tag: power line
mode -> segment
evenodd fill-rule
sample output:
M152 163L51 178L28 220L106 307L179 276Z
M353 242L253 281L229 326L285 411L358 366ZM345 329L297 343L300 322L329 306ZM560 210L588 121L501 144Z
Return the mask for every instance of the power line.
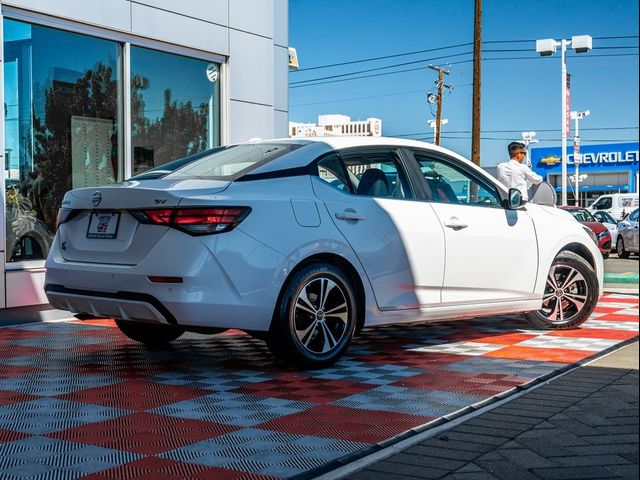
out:
M614 130L636 130L640 128L637 126L629 126L627 127L595 127L581 128L580 131L591 131ZM508 130L504 130L497 129L493 130L483 130L484 133L519 133L523 131L522 129L518 130L516 129ZM394 134L393 137L405 137L421 135L426 135L430 132L416 132L418 133L402 134ZM533 128L532 131L539 132L554 132L558 129L537 129ZM472 133L468 130L463 131L459 130L460 131L448 131L447 134L461 134Z
M428 62L448 58L461 56L470 54L472 52L465 52L461 53L453 54L428 59L424 59L407 62L368 69L348 73L317 78L292 82L288 85L292 86L301 84L329 79L339 78L353 75L392 68L396 67Z
M465 43L440 47L415 51L376 57L372 57L368 58L338 63L322 65L313 67L302 68L292 72L295 73L303 71L307 71L333 67L360 63L404 56L412 55L420 53L424 53L468 46L473 44L470 42Z
M290 89L313 86L367 78L423 70L425 66L375 74L363 75L358 77L334 79L325 81L318 81L315 83L310 83L296 82L289 84ZM573 59L585 58L608 57L638 56L638 53L604 54L600 55L596 54L569 56ZM512 60L527 60L548 59L553 57L542 57L532 56L530 57L506 57L484 58L481 61ZM447 65L454 65L466 63L469 63L473 60L469 59L452 62L447 62ZM304 82L311 82L316 80L308 80ZM427 62L430 60L423 60L420 62ZM468 52L465 54L470 54L473 52ZM385 68L392 68L390 67L382 67Z
M367 62L412 55L449 49L453 49L472 45L472 42L458 44L406 52L375 57L370 57L354 60L303 68L290 72L293 73L321 69ZM498 44L521 43L531 43L537 41L534 39L513 39L511 40L495 40L483 41L482 44ZM623 36L607 36L593 37L594 40L629 39L638 38L638 35L625 35ZM598 48L618 48L616 47L595 47ZM628 47L619 47L622 48L630 48Z

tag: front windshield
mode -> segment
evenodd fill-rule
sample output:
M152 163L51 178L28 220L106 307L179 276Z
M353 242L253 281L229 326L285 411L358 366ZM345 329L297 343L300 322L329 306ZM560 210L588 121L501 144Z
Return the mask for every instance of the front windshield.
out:
M202 179L230 180L263 164L297 149L300 145L290 144L262 143L248 144L235 145L190 163L176 170L163 178L170 179L191 179L195 178Z
M594 218L587 210L582 209L580 210L572 210L570 211L575 218L579 221L589 222L593 222L597 221Z

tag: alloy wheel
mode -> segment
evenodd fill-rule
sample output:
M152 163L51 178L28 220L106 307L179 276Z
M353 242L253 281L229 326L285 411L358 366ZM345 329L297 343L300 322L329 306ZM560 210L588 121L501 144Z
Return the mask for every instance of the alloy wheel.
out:
M539 312L552 324L563 324L569 322L582 312L589 297L589 289L587 281L583 275L575 268L571 266L559 263L552 266L547 278L542 308Z
M301 346L308 351L314 354L325 354L330 352L338 346L349 328L350 314L348 301L344 291L336 282L329 278L323 276L314 278L303 286L294 300L293 323L295 334Z

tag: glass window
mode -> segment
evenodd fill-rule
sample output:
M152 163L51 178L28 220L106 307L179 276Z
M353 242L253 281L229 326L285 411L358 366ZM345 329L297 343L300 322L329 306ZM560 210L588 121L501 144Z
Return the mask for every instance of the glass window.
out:
M318 175L320 179L326 182L330 185L342 191L349 192L348 180L346 178L343 166L339 159L336 155L331 155L326 157L318 163Z
M55 231L57 210L65 193L72 188L97 186L116 182L121 176L121 116L118 108L121 104L121 45L115 42L4 18L4 81L6 210L7 245L6 254L8 262L42 259L46 257Z
M414 155L424 176L430 201L440 203L455 203L471 205L495 207L501 205L501 199L496 189L490 184L482 182L469 172L465 172L462 168L436 158L416 153Z
M151 168L220 144L219 132L220 128L219 111L219 66L215 63L138 47L131 47L131 111L133 174L139 174Z
M231 179L235 176L248 172L256 167L288 153L300 147L299 145L291 144L259 143L230 146L205 157L189 163L162 178L171 179Z
M377 197L396 198L403 199L412 197L405 177L394 154L385 152L359 152L340 155L347 170L348 179L351 184L351 191L358 195Z
M636 209L635 211L630 214L630 220L636 222L634 221L638 221L639 214L639 210Z
M610 197L603 197L594 204L594 208L597 209L610 209L612 206L612 198Z

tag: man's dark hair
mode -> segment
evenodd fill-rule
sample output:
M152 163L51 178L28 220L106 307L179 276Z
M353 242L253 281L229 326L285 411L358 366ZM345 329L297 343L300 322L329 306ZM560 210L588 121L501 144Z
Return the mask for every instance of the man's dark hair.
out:
M508 150L510 158L513 158L517 152L522 150L526 150L526 148L524 144L520 142L511 142L508 146Z

